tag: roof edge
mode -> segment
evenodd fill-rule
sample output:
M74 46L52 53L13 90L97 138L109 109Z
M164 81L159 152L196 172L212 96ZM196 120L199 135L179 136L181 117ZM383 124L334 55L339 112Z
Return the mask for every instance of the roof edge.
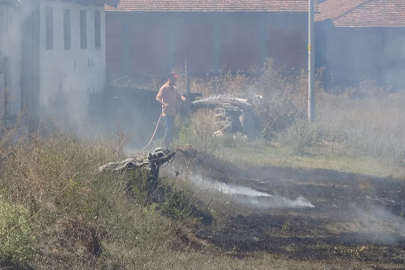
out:
M111 14L136 14L134 13L141 14L153 14L162 13L160 14L169 13L190 13L197 14L218 13L229 14L242 13L249 13L264 14L273 13L294 14L306 14L309 12L307 11L253 11L248 10L236 11L129 11L115 10L117 11L111 10L107 10L104 12Z
M16 8L21 8L22 6L22 4L20 0L0 0L0 4L4 5L8 5Z

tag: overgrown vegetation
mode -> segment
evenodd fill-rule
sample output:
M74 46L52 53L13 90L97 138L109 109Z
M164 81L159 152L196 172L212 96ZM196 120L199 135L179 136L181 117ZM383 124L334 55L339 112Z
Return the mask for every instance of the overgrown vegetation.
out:
M273 61L268 60L262 69L252 67L249 76L240 73L232 74L228 72L218 76L192 80L193 91L209 95L221 94L234 96L239 95L250 97L255 106L255 113L259 124L256 131L258 139L280 143L284 147L290 148L293 155L305 155L309 147L321 145L334 145L345 149L349 152L355 152L383 159L388 162L397 165L401 163L405 153L404 121L402 116L405 112L405 93L401 92L392 93L390 87L384 88L378 87L375 82L368 81L344 90L340 89L324 90L321 81L324 70L319 70L317 75L316 92L316 121L310 124L306 123L307 107L307 75L303 69L297 74L288 74L285 70L274 68ZM191 125L204 122L208 133L212 124L207 124L202 113L198 113L191 118ZM180 141L194 143L186 133L190 131L183 126L183 131L179 135ZM204 138L205 146L218 139L211 137L211 142ZM253 95L260 95L260 99L253 99ZM180 88L183 83L180 79Z
M166 192L165 204L159 205L146 203L148 194L144 174L130 173L98 174L98 167L108 162L122 158L122 136L118 136L117 140L105 138L79 139L75 135L60 131L49 134L38 134L20 137L18 141L8 140L14 136L5 136L0 149L1 156L0 175L0 263L1 267L22 268L26 265L38 269L136 269L141 265L148 265L150 256L187 249L187 234L187 229L182 223L188 218L194 222L199 220L195 218L197 211L183 193L176 191ZM134 184L131 194L126 193L130 179ZM171 216L170 220L162 214Z
M34 245L33 245L35 238L32 234L32 230L29 218L28 211L21 206L8 204L9 203L0 202L0 253L5 260L13 262L26 262L31 258L34 251Z
M211 206L212 201L201 203L192 192L167 175L159 189L164 198L161 202L152 202L148 192L147 175L141 172L99 174L97 168L108 162L122 159L127 136L123 129L118 129L117 138L78 138L75 134L55 129L50 133L23 134L7 131L0 136L0 267L22 269L31 267L35 269L301 269L325 268L329 263L293 260L265 253L242 253L231 249L232 242L224 249L197 238L196 234L207 226L202 220L218 218L234 206ZM393 94L370 83L348 89L338 95L327 92L317 82L317 117L314 123L306 122L306 75L304 71L292 75L274 67L269 59L262 70L252 66L250 75L226 73L214 77L192 80L192 90L207 95L216 94L261 96L252 102L256 105L255 112L259 123L256 142L248 143L242 138L235 136L214 137L215 117L212 112L203 110L197 112L189 119L175 119L178 126L175 142L179 147L189 143L209 157L216 156L238 164L250 164L255 168L268 166L291 167L312 158L312 168L337 169L326 161L346 160L341 167L352 165L360 167L359 157L369 156L373 160L362 166L373 167L382 160L397 167L402 163L405 150L404 127L405 95L401 92ZM283 220L282 214L278 213L283 226L269 229L269 235L273 231L287 235L295 225ZM360 257L364 248L356 247L355 258ZM348 247L333 247L335 251ZM348 268L348 264L342 264L342 269ZM234 175L244 171L240 168ZM295 250L292 244L289 251ZM249 241L261 242L255 239Z
M78 139L75 135L60 131L49 134L32 134L13 141L4 136L1 147L0 196L0 267L8 269L199 269L268 269L269 264L275 269L290 269L298 267L311 270L313 265L307 262L298 263L295 261L264 254L250 255L237 260L228 254L197 239L194 233L200 230L201 213L193 204L189 194L184 193L182 187L165 187L167 196L163 204L145 203L144 176L124 173L99 174L97 169L100 165L122 158L120 150L122 146L121 136L116 140L102 137L89 139ZM136 180L132 195L127 194L128 180Z

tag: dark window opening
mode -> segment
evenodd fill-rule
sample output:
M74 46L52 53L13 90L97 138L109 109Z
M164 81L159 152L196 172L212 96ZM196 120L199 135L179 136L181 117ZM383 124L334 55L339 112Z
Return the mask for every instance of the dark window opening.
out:
M66 50L70 50L71 48L71 21L70 10L66 9L64 11L63 23L64 29L64 49Z
M49 7L46 7L45 15L46 35L46 49L48 50L52 50L53 48L54 37L53 28L53 8Z
M87 24L86 15L86 11L80 11L80 37L81 49L87 49Z
M101 18L100 11L95 11L95 48L101 48Z
M11 20L13 16L11 13L9 17L9 10L10 8L6 5L0 5L0 41L7 41L4 39L8 37L7 36L9 29L10 26L8 25L12 25L12 21Z
M0 5L0 43L2 42L3 38L3 22L2 24L3 19L2 16L3 18L2 12L3 14L3 5Z
M7 57L3 59L4 61L4 65L2 69L0 71L0 88L1 92L3 95L0 105L2 116L5 117L10 116L10 111L9 113L11 103L10 94L10 84L9 86L10 78L10 74L9 72L11 68L10 67L10 61L9 57Z

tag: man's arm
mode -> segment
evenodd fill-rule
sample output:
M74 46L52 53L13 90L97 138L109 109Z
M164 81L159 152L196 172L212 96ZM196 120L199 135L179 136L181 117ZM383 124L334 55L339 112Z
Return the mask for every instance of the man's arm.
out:
M180 100L184 101L182 102L186 102L189 100L187 98L180 94L177 90L176 88L177 95L177 99Z
M178 99L183 101L184 102L185 102L189 109L191 107L191 103L190 100L185 97L179 93L177 91L178 95Z
M162 94L163 96L164 87L161 87L156 97L156 100L159 102L163 105L165 105L163 101L163 99Z

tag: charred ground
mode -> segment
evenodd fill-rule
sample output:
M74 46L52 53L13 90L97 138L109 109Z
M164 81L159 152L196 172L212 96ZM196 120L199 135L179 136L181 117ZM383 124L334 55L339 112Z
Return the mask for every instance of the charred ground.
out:
M405 264L405 236L404 232L405 220L403 211L405 210L405 184L398 179L357 174L321 169L301 169L270 166L260 167L245 166L228 162L224 163L212 156L207 157L192 149L179 149L175 167L180 171L186 167L191 174L198 173L217 181L251 188L266 193L292 199L304 197L313 204L314 208L282 209L271 207L271 200L267 206L263 206L269 199L265 197L256 197L255 202L262 206L245 204L242 195L223 196L221 200L211 204L211 208L216 212L215 219L211 225L199 227L195 230L195 236L203 243L214 246L222 253L238 257L255 256L255 254L270 253L296 260L313 261L359 262L364 263L360 268L376 267L381 269L394 265L398 268Z

